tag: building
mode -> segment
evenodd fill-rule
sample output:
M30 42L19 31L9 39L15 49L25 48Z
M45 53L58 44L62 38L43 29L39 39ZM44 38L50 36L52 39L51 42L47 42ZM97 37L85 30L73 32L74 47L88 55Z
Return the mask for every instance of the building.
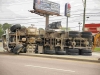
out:
M93 34L94 35L99 32L100 32L100 23L98 24L93 23L89 24L85 24L85 31L91 31Z

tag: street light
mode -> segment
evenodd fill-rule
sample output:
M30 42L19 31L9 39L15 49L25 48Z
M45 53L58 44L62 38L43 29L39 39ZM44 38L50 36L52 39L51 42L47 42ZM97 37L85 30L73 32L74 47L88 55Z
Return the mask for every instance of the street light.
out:
M85 17L88 18L90 17Z
M88 21L88 19L90 17L86 17Z
M80 33L80 28L82 23L81 22L77 23L79 24L79 31Z

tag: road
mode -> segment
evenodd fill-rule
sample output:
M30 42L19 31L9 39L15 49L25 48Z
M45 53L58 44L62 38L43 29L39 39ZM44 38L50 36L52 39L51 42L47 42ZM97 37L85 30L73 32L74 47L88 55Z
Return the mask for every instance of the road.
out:
M55 59L46 58L34 57L23 56L15 55L5 55L1 54L0 57L0 75L100 75L100 64L98 63L80 62L78 61L65 60Z

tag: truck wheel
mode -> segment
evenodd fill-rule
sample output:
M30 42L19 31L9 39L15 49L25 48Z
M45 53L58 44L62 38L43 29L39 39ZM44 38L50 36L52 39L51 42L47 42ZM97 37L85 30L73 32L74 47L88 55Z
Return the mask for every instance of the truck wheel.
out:
M81 32L82 35L86 34L91 35L93 34L90 32Z
M77 53L79 53L79 49L68 49L68 52Z
M82 49L81 52L84 53L92 53L92 50L88 49Z
M84 38L92 38L92 33L90 32L81 32L81 37Z
M69 34L80 34L80 32L76 31L69 31Z
M17 44L15 48L13 49L13 53L18 54L19 54L18 50L23 47L22 46L21 44Z
M59 24L57 24L56 27L56 29L60 29L62 26Z
M79 37L80 37L80 32L76 31L69 31L69 37L74 37L72 38Z
M66 54L66 50L64 49L65 50L61 50L61 47L55 47L56 54L61 55L65 55Z
M23 51L22 53L26 53L27 52L27 48L25 47L24 46Z
M79 53L76 53L68 52L68 55L79 55Z
M50 47L49 46L45 46L44 49L44 54L55 54L55 50L50 50Z
M92 38L92 35L85 34L80 36L83 38Z
M55 54L55 50L45 50L45 54Z
M66 51L56 51L56 54L61 55L66 55Z
M16 29L21 29L21 25L20 24L16 24L12 26L11 25L10 29L12 32L16 32Z
M92 56L92 53L82 53L83 56Z
M52 27L50 28L55 29L56 27L56 25L52 25Z

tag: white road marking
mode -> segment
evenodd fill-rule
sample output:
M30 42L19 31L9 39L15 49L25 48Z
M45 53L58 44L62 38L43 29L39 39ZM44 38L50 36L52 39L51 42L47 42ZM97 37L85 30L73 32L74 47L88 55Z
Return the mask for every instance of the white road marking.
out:
M27 65L24 66L31 67L39 68L46 69L54 70L61 71L65 71L70 72L74 72L76 71L68 70L61 69L53 68L45 67L39 66Z

